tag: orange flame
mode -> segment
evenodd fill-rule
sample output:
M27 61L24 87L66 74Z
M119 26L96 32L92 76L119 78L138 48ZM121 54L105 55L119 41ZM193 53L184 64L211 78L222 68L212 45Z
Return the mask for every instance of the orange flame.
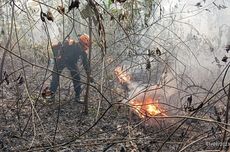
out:
M147 96L145 100L141 100L135 99L130 102L131 105L133 109L139 116L139 117L143 118L148 117L152 117L157 115L168 116L165 114L165 110L161 108L158 102L158 100L155 100L149 97L148 98Z
M131 77L124 71L123 71L121 67L116 67L114 71L115 75L117 76L118 80L121 84L128 83L130 83Z

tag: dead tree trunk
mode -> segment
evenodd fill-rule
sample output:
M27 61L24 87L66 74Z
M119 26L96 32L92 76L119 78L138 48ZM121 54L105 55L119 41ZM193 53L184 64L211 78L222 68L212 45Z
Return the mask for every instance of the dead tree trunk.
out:
M85 110L84 112L87 116L88 112L88 99L90 86L89 82L90 83L91 68L90 64L91 60L91 55L92 45L91 47L92 38L91 40L92 34L92 19L90 16L88 20L89 22L89 34L90 40L89 55L89 59L88 57L89 63L89 67L90 67L88 72L87 73L87 81L86 92L84 100L85 104Z

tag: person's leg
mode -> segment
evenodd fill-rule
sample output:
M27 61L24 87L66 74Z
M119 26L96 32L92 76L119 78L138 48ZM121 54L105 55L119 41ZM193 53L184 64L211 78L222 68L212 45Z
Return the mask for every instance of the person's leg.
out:
M71 75L73 79L73 83L75 94L75 100L81 101L80 100L81 87L80 78L80 74L78 68L73 66L69 66L68 68L70 71Z
M57 61L54 65L53 70L55 72L52 72L52 78L50 86L50 91L52 91L52 93L55 93L58 87L59 83L59 76L64 68L64 64L60 62Z

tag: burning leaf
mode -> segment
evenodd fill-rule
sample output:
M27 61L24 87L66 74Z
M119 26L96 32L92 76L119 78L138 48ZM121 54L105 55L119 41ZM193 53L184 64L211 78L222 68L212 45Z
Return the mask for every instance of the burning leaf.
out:
M155 100L150 97L146 97L144 100L136 99L132 100L130 103L134 111L142 118L148 117L152 117L158 115L168 116L165 113L165 112L160 106L158 102L158 100Z
M65 12L65 8L62 6L58 6L57 9L59 13L63 15Z
M114 71L114 72L117 77L119 82L122 84L126 83L130 83L131 77L124 71L123 70L121 67L116 67Z
M41 11L40 14L40 20L41 18L42 22L45 22L45 17L43 17L47 15L45 13Z
M70 4L68 12L74 8L79 8L79 4L80 4L79 0L72 0L71 5Z
M223 63L224 62L227 62L228 58L226 55L222 58Z
M52 11L48 11L46 16L48 20L49 20L53 22L54 20L54 18L51 12Z

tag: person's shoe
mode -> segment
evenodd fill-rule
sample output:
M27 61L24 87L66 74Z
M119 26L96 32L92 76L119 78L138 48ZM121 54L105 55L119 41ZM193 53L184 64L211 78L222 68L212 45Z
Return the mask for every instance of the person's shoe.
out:
M50 104L55 102L55 96L50 97L52 98L48 98L46 99L47 103L49 103Z
M79 98L81 97L75 97L74 100L75 103L84 104L84 101Z
M52 103L55 101L55 93L54 93L47 87L43 90L42 95L42 97L47 101L45 102Z

